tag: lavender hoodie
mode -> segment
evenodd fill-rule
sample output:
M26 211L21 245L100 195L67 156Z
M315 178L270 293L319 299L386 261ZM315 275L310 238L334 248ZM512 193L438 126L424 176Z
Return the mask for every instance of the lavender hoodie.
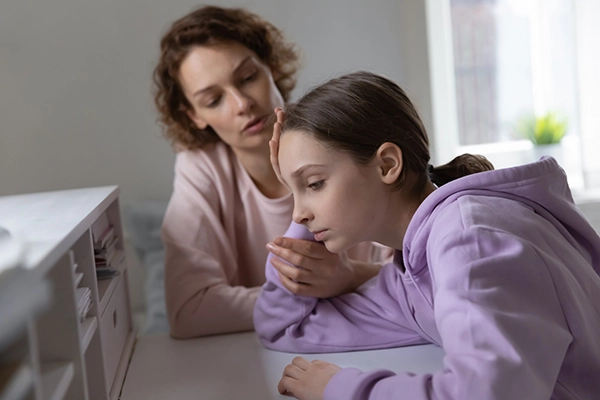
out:
M266 265L267 279L254 309L255 328L263 344L270 349L291 352L332 352L394 347L431 342L441 346L446 353L443 369L432 374L418 375L403 371L343 369L332 378L325 390L324 399L458 399L497 400L600 399L600 239L573 202L564 172L552 158L544 158L537 162L518 167L474 174L449 183L433 192L419 207L409 225L401 252L396 252L395 262L384 266L379 275L353 293L330 299L319 299L295 296L284 288L268 259ZM301 226L292 224L286 235L308 239L312 236Z

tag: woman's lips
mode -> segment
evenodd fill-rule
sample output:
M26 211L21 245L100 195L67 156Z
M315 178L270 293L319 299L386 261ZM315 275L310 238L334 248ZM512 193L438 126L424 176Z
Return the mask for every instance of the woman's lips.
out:
M268 117L269 116L265 116L261 118L258 118L252 121L244 128L243 133L246 134L254 134L260 132L265 127Z
M327 232L327 230L322 230L314 233L314 237L316 241L320 242L323 241L325 236Z

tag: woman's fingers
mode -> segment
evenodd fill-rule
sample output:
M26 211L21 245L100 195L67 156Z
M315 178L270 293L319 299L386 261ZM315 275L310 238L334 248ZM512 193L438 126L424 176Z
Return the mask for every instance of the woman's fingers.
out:
M301 267L309 271L314 269L314 259L308 255L301 253L297 252L295 249L278 246L273 243L267 244L267 249L272 253L282 259L295 266Z
M281 273L278 272L279 277L281 282L284 287L292 293L298 296L317 297L317 295L313 294L315 292L312 286L302 283L295 282L290 279Z
M282 125L284 120L284 113L282 109L278 107L274 109L277 116L277 121L274 123L273 134L272 138L269 142L270 157L270 161L277 177L280 182L284 185L284 182L281 176L278 159L279 142L281 134Z
M334 257L332 253L328 251L323 243L307 240L285 237L279 237L269 244L271 247L290 250L290 251L314 260L330 259ZM298 263L292 262L294 260L287 260L298 266Z
M284 124L283 123L285 119L285 114L284 110L280 107L276 107L274 111L275 111L277 119L277 122Z
M309 283L310 276L310 272L291 265L280 259L276 257L271 259L271 263L276 270L287 277L295 282L300 283Z

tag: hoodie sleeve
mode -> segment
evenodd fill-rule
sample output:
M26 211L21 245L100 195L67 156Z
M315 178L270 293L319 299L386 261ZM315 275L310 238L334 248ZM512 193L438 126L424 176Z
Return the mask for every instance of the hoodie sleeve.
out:
M392 263L383 267L377 278L371 280L359 288L356 292L329 299L320 299L293 295L282 285L277 272L270 262L274 254L269 254L266 264L266 282L257 301L254 312L254 325L259 338L265 347L276 350L299 353L311 353L334 352L394 347L405 345L428 343L417 332L406 316L410 313L406 300L403 284ZM284 236L309 240L315 240L303 226L293 223Z
M436 245L436 252L430 252L430 264L437 289L435 295L435 319L445 351L444 368L432 374L420 375L382 370L364 372L351 368L343 369L332 378L325 391L324 399L390 399L402 394L403 398L418 400L482 399L495 400L515 399L546 400L551 397L565 355L572 340L561 309L546 262L552 262L541 257L532 245L507 233L478 228L470 228L457 235L442 238Z

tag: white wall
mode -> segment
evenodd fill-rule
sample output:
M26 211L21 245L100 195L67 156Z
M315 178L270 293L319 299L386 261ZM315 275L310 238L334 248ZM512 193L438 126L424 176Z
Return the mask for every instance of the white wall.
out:
M2 0L0 6L0 195L114 184L121 186L123 203L145 200L166 200L170 195L174 156L157 125L151 94L151 73L156 60L159 38L171 22L200 4L193 1L101 0ZM257 0L252 1L219 1L224 6L244 6L270 20L283 29L287 37L298 44L304 55L295 98L311 86L338 74L359 69L367 69L386 75L404 85L422 109L426 125L432 127L427 68L421 64L427 56L424 1L366 0L304 1Z

